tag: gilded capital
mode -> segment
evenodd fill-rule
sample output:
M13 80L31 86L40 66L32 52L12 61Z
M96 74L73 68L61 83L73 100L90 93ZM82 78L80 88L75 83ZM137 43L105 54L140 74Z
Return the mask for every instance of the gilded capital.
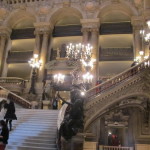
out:
M4 26L0 26L0 36L5 38L9 38L12 31L10 28Z
M100 25L100 19L98 18L94 18L96 19L81 19L80 21L82 25L83 30L85 28L89 28L90 29L95 28L99 29Z
M35 31L34 33L37 34L43 34L47 33L48 34L52 33L53 27L53 25L48 22L41 22L37 23L34 23Z
M139 30L143 27L143 23L144 19L143 16L133 16L131 19L131 23L133 27L134 30Z

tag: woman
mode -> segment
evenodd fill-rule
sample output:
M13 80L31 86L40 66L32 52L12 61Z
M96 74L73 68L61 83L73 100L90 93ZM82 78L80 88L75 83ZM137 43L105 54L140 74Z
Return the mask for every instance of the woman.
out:
M1 128L2 126L0 137L0 143L1 141L0 146L0 150L4 150L6 146L7 143L8 145L9 131L7 125L4 120L1 120L0 123Z
M15 107L14 102L10 99L12 99L12 96L10 92L7 97L7 102L4 106L5 109L7 110L5 115L4 118L5 120L6 118L6 123L7 125L9 121L9 127L11 132L12 126L12 120L17 120L17 118L15 114Z

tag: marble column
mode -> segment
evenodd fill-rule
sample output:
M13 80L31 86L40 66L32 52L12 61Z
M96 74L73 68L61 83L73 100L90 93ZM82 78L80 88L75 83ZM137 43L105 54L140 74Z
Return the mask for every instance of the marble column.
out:
M41 83L42 82L45 76L45 66L47 59L48 44L48 42L50 35L49 31L45 31L43 34L43 38L41 50L40 57L41 62L42 60L42 65L39 71L38 79Z
M4 58L5 52L6 42L7 38L6 35L0 35L0 75L2 78L2 74L4 67L5 59L4 61L5 57Z
M3 64L2 75L0 76L5 77L7 77L8 68L7 59L8 57L8 53L11 49L11 45L12 47L11 43L11 39L9 38L7 38L6 42L6 46L3 56L4 61Z
M41 43L40 40L40 33L39 32L35 30L34 35L35 33L35 41L34 50L33 54L38 54L39 56L40 52L40 46L41 48L40 43Z
M138 55L139 57L139 51L142 50L142 40L140 36L140 27L133 27L133 41L134 53L134 57L135 59Z
M99 78L99 28L95 28L91 29L91 44L93 47L93 57L92 55L93 59L96 59L96 62L94 64L94 68L93 69L95 77L95 80L98 80Z
M81 32L83 33L82 39L82 43L86 45L87 43L88 45L89 39L89 29L87 28L82 28Z
M142 50L142 39L140 33L141 28L142 30L143 25L143 21L141 17L134 16L131 18L131 22L133 27L133 43L134 53L134 57L135 59L138 55L139 57L139 51Z

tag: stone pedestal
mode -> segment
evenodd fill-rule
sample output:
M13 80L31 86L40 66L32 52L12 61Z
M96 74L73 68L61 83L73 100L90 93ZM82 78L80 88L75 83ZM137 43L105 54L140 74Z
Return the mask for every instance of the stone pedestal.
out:
M83 150L96 150L97 144L97 142L90 142L84 141Z
M50 101L48 100L44 100L43 103L43 109L48 110L50 107Z
M149 145L147 144L136 144L135 146L135 150L150 150L150 143Z

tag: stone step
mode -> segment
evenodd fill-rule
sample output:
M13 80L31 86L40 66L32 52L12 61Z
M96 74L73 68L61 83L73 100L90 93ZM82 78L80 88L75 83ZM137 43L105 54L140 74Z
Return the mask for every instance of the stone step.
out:
M8 146L7 144L6 150L57 150L56 142L57 130L57 125L58 111L48 110L44 111L46 110L22 109L16 109L17 120L13 120L12 125L13 123L12 130L10 133L10 136L8 142Z
M21 146L26 146L30 147L28 146L35 147L41 147L45 148L49 147L53 148L57 148L56 144L54 143L50 144L44 143L37 143L27 142L23 142ZM16 142L11 142L11 144L15 146L15 145L19 145L19 143L15 141Z
M48 148L43 147L39 147L33 146L35 147L31 146L33 147L27 146L16 146L18 147L14 146L7 146L6 150L57 150L57 148L52 148L46 147Z

